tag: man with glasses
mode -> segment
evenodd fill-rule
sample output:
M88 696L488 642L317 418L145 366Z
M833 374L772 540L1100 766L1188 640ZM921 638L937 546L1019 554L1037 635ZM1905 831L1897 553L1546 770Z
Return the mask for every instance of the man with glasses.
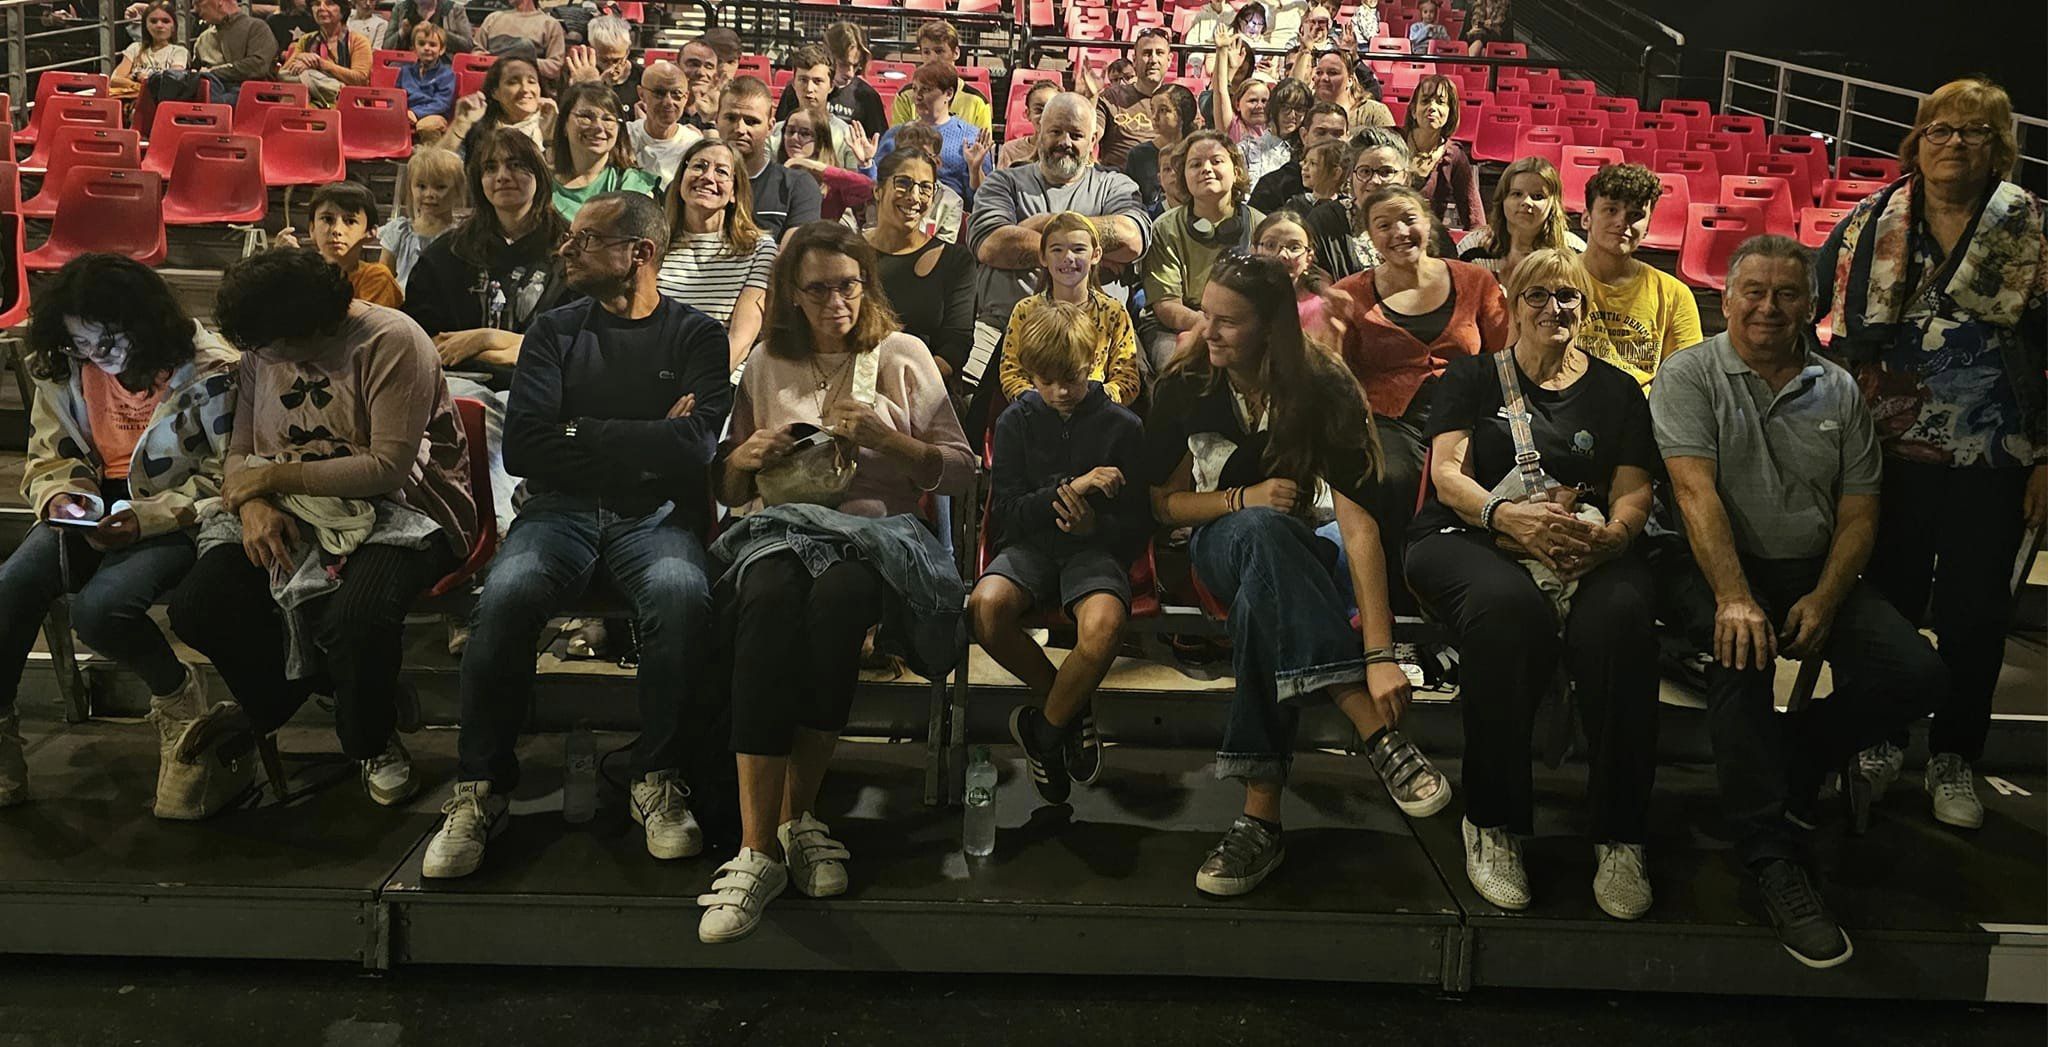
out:
M660 60L647 66L641 77L638 92L644 116L629 123L626 128L629 144L639 168L653 175L663 191L673 180L682 157L691 145L703 137L702 130L683 122L691 91L684 73L676 63Z
M738 76L719 93L717 136L743 158L751 186L754 223L779 243L789 231L821 217L822 195L816 180L807 174L795 172L774 160L768 145L773 104L768 86L753 76Z
M1698 570L1680 579L1663 618L1684 625L1699 648L1714 654L1707 668L1709 722L1725 816L1738 835L1736 849L1786 950L1808 967L1832 967L1849 959L1853 948L1809 879L1806 842L1824 775L1925 710L1946 685L1946 669L1925 640L1860 574L1874 548L1881 466L1872 418L1855 379L1809 344L1814 305L1812 255L1791 239L1765 235L1745 241L1732 255L1723 305L1727 331L1665 360L1650 395L1654 426ZM1780 654L1797 659L1824 658L1833 670L1834 694L1797 713L1776 712L1773 679Z
M633 108L644 73L640 65L632 61L633 31L632 24L617 15L604 15L591 20L584 31L589 44L570 47L565 55L565 73L570 82L597 81L611 87L619 103L621 122L633 120Z
M711 605L703 541L711 522L707 471L731 402L725 332L715 320L660 293L656 277L670 231L661 206L643 193L611 192L592 198L578 213L560 250L568 285L589 297L538 316L524 335L505 420L504 453L507 470L525 478L531 495L492 563L461 669L462 721L457 785L424 858L424 876L464 877L479 866L488 839L501 829L520 773L515 746L532 695L535 645L546 622L602 575L632 605L639 640L638 695L642 734L632 750L630 815L644 827L646 849L657 859L681 858L702 850L702 833L685 803L686 726L710 723L714 701L705 686Z

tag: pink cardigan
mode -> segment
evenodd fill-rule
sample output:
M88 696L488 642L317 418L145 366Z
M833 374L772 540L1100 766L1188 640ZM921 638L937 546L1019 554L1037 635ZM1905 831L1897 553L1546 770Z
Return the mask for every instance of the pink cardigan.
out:
M1453 359L1505 348L1512 338L1513 320L1498 282L1489 271L1477 265L1446 259L1455 298L1451 319L1437 339L1426 345L1388 318L1378 298L1371 269L1338 281L1333 288L1349 296L1332 304L1332 314L1344 319L1343 357L1359 381L1375 414L1397 418L1405 415L1420 385L1428 378L1441 375Z

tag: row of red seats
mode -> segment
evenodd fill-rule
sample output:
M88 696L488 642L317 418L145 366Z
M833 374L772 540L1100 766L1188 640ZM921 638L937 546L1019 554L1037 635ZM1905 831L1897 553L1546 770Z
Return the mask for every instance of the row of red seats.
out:
M310 109L310 92L304 84L284 82L252 82L245 84L236 105L178 102L159 103L150 114L149 138L139 138L140 128L124 131L121 99L38 86L40 98L26 130L16 134L8 122L0 121L0 158L14 160L16 144L31 144L30 155L20 163L23 173L39 174L68 160L95 164L95 155L76 157L55 150L60 138L74 149L85 148L90 155L113 147L86 148L80 141L108 142L136 136L137 148L150 143L152 160L142 166L168 177L178 136L188 131L222 132L236 129L267 134L275 112L302 113ZM406 159L412 151L412 136L404 92L395 88L343 87L333 109L316 111L325 115L310 129L323 137L331 131L345 160ZM61 137L61 131L83 129L101 131L104 135ZM100 166L122 166L117 161Z
M474 52L456 54L449 56L457 78L457 95L464 95L478 92L490 67L496 60L496 56L485 53ZM370 87L398 87L400 68L418 63L414 51L377 49L373 53Z

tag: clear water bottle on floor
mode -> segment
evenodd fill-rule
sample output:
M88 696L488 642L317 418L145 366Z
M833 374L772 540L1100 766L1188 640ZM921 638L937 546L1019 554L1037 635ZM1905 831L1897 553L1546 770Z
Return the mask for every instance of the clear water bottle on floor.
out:
M963 828L963 849L967 855L981 857L989 856L994 849L996 830L995 800L997 784L997 774L986 745L975 748L965 776Z
M572 824L588 823L594 817L596 806L597 753L594 736L587 724L580 723L566 736L564 761L565 775L563 789L563 816L565 821Z

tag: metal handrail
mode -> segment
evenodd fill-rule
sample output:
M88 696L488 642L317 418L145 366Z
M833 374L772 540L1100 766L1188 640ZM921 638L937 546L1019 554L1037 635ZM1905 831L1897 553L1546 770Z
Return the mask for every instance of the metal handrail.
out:
M29 31L30 16L52 6L47 0L0 0L0 54L5 67L4 90L10 97L13 109L24 113L32 107L29 79L31 74L85 67L110 75L129 38L128 27L139 26L141 20L124 18L126 4L120 0L102 0L98 18L33 32ZM30 47L32 42L89 35L95 40L88 54L31 66ZM15 113L9 112L5 117L11 120Z

